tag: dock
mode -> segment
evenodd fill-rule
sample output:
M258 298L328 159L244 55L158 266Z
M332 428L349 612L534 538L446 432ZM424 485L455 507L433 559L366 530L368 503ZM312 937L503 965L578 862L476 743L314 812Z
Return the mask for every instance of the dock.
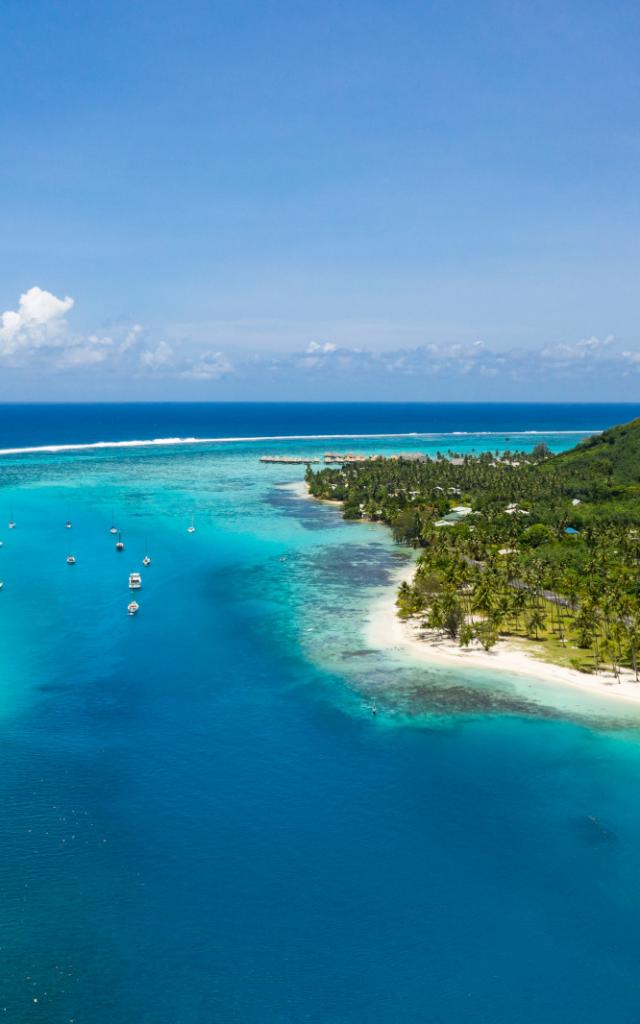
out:
M259 461L262 463L281 464L307 465L320 463L320 459L316 457L312 457L280 455L265 455L260 457Z

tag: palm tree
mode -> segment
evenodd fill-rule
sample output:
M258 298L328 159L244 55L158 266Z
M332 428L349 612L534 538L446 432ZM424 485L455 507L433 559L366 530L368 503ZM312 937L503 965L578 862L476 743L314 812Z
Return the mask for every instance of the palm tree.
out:
M539 633L545 626L545 619L542 611L539 605L534 605L528 621L528 628L529 634L534 633L536 641L539 639Z

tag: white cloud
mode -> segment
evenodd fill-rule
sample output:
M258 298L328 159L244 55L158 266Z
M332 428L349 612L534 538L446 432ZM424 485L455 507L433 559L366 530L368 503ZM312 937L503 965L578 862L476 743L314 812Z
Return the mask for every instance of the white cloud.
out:
M598 381L640 376L640 348L631 343L623 350L612 335L542 344L531 349L497 347L478 339L381 347L376 342L376 325L363 325L354 345L313 340L295 350L276 348L275 334L255 336L230 360L223 352L229 349L229 340L198 339L188 332L162 341L140 323L121 323L110 328L108 334L72 331L64 318L75 302L35 286L21 294L16 309L0 313L0 364L15 368L33 368L40 374L51 372L90 376L109 375L113 382L155 376L164 381L221 381L232 375L258 393L269 384L277 383L286 393L331 387L332 381L342 382L342 389L386 387L388 393L401 392L405 380L408 387L441 389L456 381L469 390L475 382L495 380L505 388L512 382L543 386L552 381L575 389L582 383L596 386ZM334 324L316 324L314 331L341 339ZM365 330L371 334L373 348L363 348L359 341ZM308 324L297 336L307 337Z
M615 337L611 334L602 339L593 336L574 343L564 343L542 347L541 356L546 359L552 360L569 361L587 360L595 355L608 349L615 343Z
M140 354L139 361L142 368L154 371L166 367L170 362L173 356L173 350L165 341L161 341L154 349L145 349Z
M351 379L360 386L366 379L374 388L387 377L410 378L428 385L429 381L502 380L506 386L512 381L539 382L546 385L550 380L571 381L572 386L582 381L594 381L603 376L615 380L615 375L640 372L640 352L633 350L621 351L613 334L601 338L588 337L575 342L548 344L533 348L493 348L483 340L441 343L427 342L422 345L383 350L332 346L328 352L324 344L314 341L301 351L276 355L271 362L272 373L293 384L309 375L322 381ZM246 361L241 368L249 367Z
M61 299L35 285L20 296L18 311L8 310L0 315L0 355L11 356L46 346L52 346L63 343L67 325L64 316L74 305L74 300L69 297Z
M170 362L172 351L165 341L140 353L145 333L142 324L124 325L108 336L96 333L82 334L70 330L64 315L74 307L74 299L70 297L61 298L35 285L20 295L17 310L7 310L0 315L0 361L13 368L33 366L39 371L59 372L86 369L99 365L114 373L131 373L140 368L151 372Z
M144 328L141 324L135 323L128 331L125 337L119 346L118 351L121 355L136 346L144 332Z
M226 376L233 371L233 366L220 351L211 353L206 353L190 367L182 371L180 376L187 379L208 380L215 380Z
M56 367L62 370L89 366L104 362L108 358L109 350L107 346L111 344L111 339L88 339L88 343L75 345L67 348L57 362Z
M337 347L334 343L329 342L325 343L319 343L315 341L311 341L308 345L306 351L308 354L312 354L316 353L321 354L330 354L336 351Z

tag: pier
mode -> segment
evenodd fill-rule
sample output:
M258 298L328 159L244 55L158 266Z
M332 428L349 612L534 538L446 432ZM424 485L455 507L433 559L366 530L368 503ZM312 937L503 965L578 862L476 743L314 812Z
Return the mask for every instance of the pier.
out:
M259 461L262 463L285 464L300 464L305 465L316 464L320 462L320 459L316 457L312 457L280 455L265 455L260 457Z

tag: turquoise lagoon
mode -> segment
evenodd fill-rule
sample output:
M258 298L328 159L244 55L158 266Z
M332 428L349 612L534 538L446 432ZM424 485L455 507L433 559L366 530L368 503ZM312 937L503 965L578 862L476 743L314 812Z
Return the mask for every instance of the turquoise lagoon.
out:
M344 523L336 509L300 497L301 467L260 465L264 451L318 454L337 444L311 440L52 452L3 458L0 521L14 514L16 530L0 528L1 714L0 1013L9 1021L267 1024L454 1021L495 1022L637 1021L640 1003L637 975L640 717L489 673L425 668L399 652L377 649L365 640L366 617L409 557L380 525ZM345 441L339 445L361 451L500 447L502 436L463 436ZM149 550L138 616L127 616L127 576ZM532 445L540 436L510 434L509 446ZM543 438L557 450L576 436L558 433ZM126 551L116 554L111 523L121 529Z

